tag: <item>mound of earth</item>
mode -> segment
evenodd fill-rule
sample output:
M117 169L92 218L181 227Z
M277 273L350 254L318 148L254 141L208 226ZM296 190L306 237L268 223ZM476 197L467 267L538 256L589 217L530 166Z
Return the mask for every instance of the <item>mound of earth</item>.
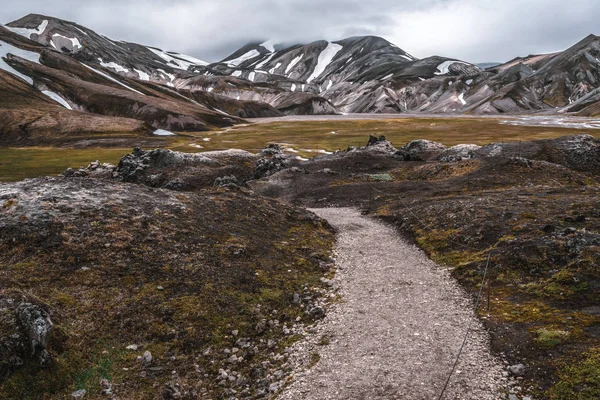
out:
M291 369L284 350L315 316L310 310L321 307L322 280L329 270L333 236L328 225L312 213L258 196L246 190L230 190L212 187L185 192L153 188L112 178L112 167L93 165L101 176L35 179L0 186L0 399L28 398L31 393L38 398L61 399L73 396L133 398L227 398L235 393L238 398L265 398L273 384L285 379ZM149 168L165 168L164 174L183 175L213 164L225 165L225 159L219 156L197 163L166 152L151 155ZM240 154L231 157L251 158Z

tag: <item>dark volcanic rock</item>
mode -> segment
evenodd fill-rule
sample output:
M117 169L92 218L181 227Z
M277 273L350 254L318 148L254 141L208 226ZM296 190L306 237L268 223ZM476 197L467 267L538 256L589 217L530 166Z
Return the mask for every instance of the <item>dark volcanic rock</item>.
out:
M50 343L54 325L51 320L47 308L20 294L2 294L0 298L0 382L5 378L15 369L27 362L31 361L40 366L48 366L52 359L50 352Z
M289 167L289 157L285 155L280 145L272 144L260 152L263 157L257 160L254 175L255 180L272 175Z
M234 175L240 182L244 182L252 178L254 170L254 163L258 156L241 150L234 150L200 153L184 153L163 149L158 149L146 151L135 147L132 153L123 157L115 169L115 174L125 182L139 182L154 187L162 187L174 190L190 190L201 187L213 186L217 178Z

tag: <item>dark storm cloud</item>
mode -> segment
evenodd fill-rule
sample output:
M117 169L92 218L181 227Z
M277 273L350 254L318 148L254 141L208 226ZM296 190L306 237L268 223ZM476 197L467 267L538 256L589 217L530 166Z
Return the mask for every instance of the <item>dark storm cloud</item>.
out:
M335 40L350 36L371 34L384 37L416 56L443 55L475 62L490 61L504 61L519 55L558 51L570 46L590 33L597 33L597 17L600 13L600 2L587 0L502 0L253 0L224 0L220 1L188 0L89 0L85 1L57 0L50 2L39 0L18 0L0 8L0 21L8 22L30 13L40 13L77 22L110 37L187 53L210 61L219 60L249 41L271 38L285 43L306 42L319 39Z

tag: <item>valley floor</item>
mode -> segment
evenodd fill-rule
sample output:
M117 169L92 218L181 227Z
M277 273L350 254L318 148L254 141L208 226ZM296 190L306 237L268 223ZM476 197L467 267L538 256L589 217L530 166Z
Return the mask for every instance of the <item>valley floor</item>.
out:
M341 301L319 326L312 343L301 342L296 345L305 356L309 347L318 353L321 359L315 367L297 375L290 386L284 390L281 399L436 399L440 395L468 328L472 325L468 341L444 398L479 399L498 399L508 383L503 377L501 363L490 354L488 335L472 311L472 302L446 270L433 263L421 250L405 241L390 227L361 215L359 211L349 208L313 209L338 230L338 272L334 281L340 287Z

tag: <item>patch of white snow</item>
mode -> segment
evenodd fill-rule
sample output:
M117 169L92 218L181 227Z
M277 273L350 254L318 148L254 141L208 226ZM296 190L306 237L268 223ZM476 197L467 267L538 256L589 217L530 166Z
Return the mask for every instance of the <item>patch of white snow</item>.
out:
M98 58L100 65L106 68L114 69L117 73L122 72L128 73L130 70L120 65L113 62L111 62L107 63L103 62L102 58Z
M154 131L153 134L159 136L175 136L175 134L169 131L161 129L158 129Z
M274 43L270 40L265 42L260 45L261 46L268 50L268 51L272 53L275 52Z
M304 55L305 54L300 54L300 55L294 58L286 68L285 73L287 76L295 66L303 59Z
M49 90L43 90L42 93L53 100L60 104L69 110L72 110L72 108L66 100L56 93Z
M276 70L280 68L282 64L281 62L278 62L275 67L274 67L269 70L269 74L274 74Z
M311 82L322 74L331 63L336 55L342 50L343 46L336 44L332 43L328 43L327 47L321 52L318 58L318 63L310 77L307 79L307 83Z
M260 56L260 53L256 50L254 49L250 51L235 59L228 61L227 60L227 65L234 67L238 66L244 62Z
M12 31L13 32L30 39L33 34L41 35L46 29L48 25L48 20L43 20L41 24L37 28L33 29L29 28L15 28L7 26L3 26L6 28Z
M151 80L150 79L150 75L149 74L145 72L140 70L134 69L134 70L138 75L140 80L147 81Z
M79 41L78 38L71 38L58 34L54 34L53 33L51 42L54 48L62 49L60 48L65 47L70 51L75 51L79 50L83 47ZM55 41L59 41L58 42L62 41L63 43L68 42L70 43L70 48L68 47L55 42Z
M96 73L104 77L109 80L114 82L127 89L131 91L135 92L139 94L144 95L144 93L132 88L129 86L121 82L107 74L98 70L87 65L82 63L83 66Z
M467 105L467 103L464 98L465 94L466 93L461 93L458 97L459 101L461 102L463 106L466 105Z
M438 64L437 70L440 72L436 72L433 74L438 75L442 75L447 74L451 71L449 71L450 66L457 63L466 65L470 65L468 63L460 61L452 60L448 61L446 61L439 65Z
M0 41L0 68L14 75L15 75L29 83L30 85L33 84L33 79L26 75L18 71L5 62L4 58L6 58L8 54L11 54L39 64L40 55L34 52L23 50L3 41Z

